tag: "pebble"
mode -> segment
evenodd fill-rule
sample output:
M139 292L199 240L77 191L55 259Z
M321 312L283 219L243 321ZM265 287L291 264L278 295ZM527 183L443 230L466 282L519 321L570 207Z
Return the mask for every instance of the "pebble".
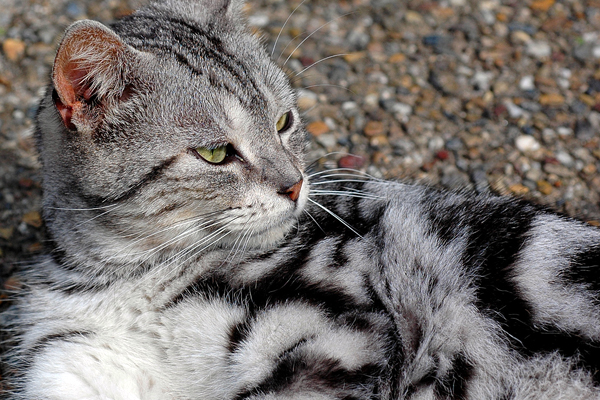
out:
M513 184L509 186L509 188L510 192L518 196L522 196L528 193L529 193L530 189L526 186L522 184Z
M515 140L515 145L519 151L524 152L522 153L529 152L533 152L539 150L541 147L540 143L532 136L528 135L520 135Z
M536 40L532 40L527 43L527 53L532 56L540 59L550 57L552 50L550 44L544 41Z
M382 122L378 121L369 121L365 126L364 131L365 135L369 137L380 135L384 133L384 126Z
M554 4L556 0L536 0L531 3L531 6L530 6L532 10L545 12L549 10Z
M329 128L327 124L325 122L321 121L314 121L316 122L309 123L307 126L307 131L313 135L313 136L317 137L326 133L329 132Z
M553 186L548 182L544 180L537 180L536 184L537 186L537 190L542 193L542 194L547 195L551 194L553 191Z
M9 60L13 62L17 62L24 55L26 46L24 42L18 39L7 38L3 41L2 48L5 55Z
M568 153L562 150L557 152L555 156L558 161L562 164L568 167L570 167L574 165L574 161L575 161L572 156Z
M343 157L338 161L338 166L341 168L358 169L362 168L365 164L365 158L361 156L357 155L347 155Z
M489 90L490 86L490 82L493 77L493 73L481 71L477 71L473 76L471 82L475 86L477 90L483 91L485 92Z
M539 98L539 101L541 105L548 106L559 106L565 103L565 97L557 93L549 93L547 94L541 94Z
M527 75L523 77L522 77L519 83L519 88L524 91L528 91L536 89L535 88L534 77L531 75Z
M532 40L530 35L523 31L519 30L511 33L510 37L512 43L517 44L528 43Z
M42 225L42 219L40 213L37 211L32 211L23 215L22 222L26 223L28 225L32 226L36 228L40 228Z
M322 133L316 137L317 142L327 149L329 151L333 151L334 148L337 142L337 140L336 136L332 133Z
M318 98L317 94L315 92L305 89L300 89L297 91L298 101L298 107L302 110L307 110L313 107L317 104Z
M398 102L397 102L392 105L391 110L394 115L399 121L403 122L407 122L409 117L412 113L413 112L413 108L409 104Z
M506 108L511 119L512 118L519 118L525 115L527 113L522 108L514 104L509 98L504 101L504 105Z
M562 126L557 128L557 132L560 136L564 137L568 136L572 136L574 132L573 133L573 129L566 127L565 127Z

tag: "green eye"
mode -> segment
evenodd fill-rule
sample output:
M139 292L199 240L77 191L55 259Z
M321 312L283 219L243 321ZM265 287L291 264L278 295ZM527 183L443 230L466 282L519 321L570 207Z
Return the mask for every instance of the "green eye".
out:
M202 158L211 163L217 164L223 162L227 155L227 145L223 146L220 146L216 148L210 149L205 147L201 147L195 148L197 152Z
M279 119L276 124L276 128L279 133L286 130L290 128L291 122L291 111L287 111L289 112L284 113Z

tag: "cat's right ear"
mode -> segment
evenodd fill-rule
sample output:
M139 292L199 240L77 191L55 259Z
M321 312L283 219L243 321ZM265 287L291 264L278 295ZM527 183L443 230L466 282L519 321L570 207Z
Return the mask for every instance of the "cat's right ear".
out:
M54 102L65 126L72 130L85 127L93 128L102 117L102 108L128 94L127 79L131 66L134 50L126 44L110 29L96 21L85 20L76 22L68 28L60 44L53 67L52 78L55 90Z

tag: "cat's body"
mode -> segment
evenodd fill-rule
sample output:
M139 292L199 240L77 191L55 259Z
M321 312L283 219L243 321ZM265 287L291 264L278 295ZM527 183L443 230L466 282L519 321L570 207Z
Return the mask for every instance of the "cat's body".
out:
M12 353L14 399L456 399L600 398L600 303L600 230L519 201L494 196L442 192L431 188L365 179L348 174L314 174L311 190L323 207L311 201L303 163L304 135L288 82L240 22L237 3L172 1L133 14L110 30L92 21L79 23L67 30L54 66L53 85L42 102L38 119L39 146L44 167L45 216L55 249L52 255L23 273L26 286L13 312L18 345Z

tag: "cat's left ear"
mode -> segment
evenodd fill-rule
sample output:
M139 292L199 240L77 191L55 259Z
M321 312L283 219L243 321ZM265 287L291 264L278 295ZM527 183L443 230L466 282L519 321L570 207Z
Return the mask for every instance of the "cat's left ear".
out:
M136 51L125 43L110 29L98 22L86 20L74 23L67 30L59 47L52 71L52 78L56 94L54 101L65 126L72 130L86 126L92 127L99 121L98 105L104 106L128 95L128 77L136 56Z

